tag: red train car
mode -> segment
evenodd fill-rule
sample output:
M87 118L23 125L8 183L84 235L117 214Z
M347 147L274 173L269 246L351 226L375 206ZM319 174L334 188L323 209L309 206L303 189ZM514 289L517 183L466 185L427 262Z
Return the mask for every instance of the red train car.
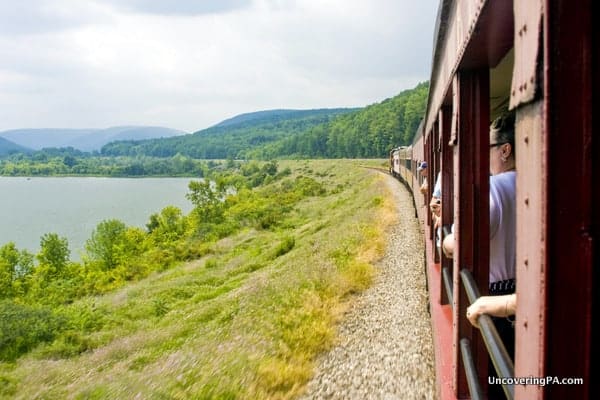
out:
M431 196L432 184L426 197L413 190L418 212L425 226L432 322L435 336L437 378L440 398L495 398L489 378L493 367L504 382L501 398L532 399L600 399L599 387L593 380L598 352L593 321L598 321L599 267L599 208L600 200L598 115L600 34L592 22L600 16L590 0L569 2L556 0L442 0L439 7L427 112L410 154L403 155L411 161L398 160L398 173L414 189L419 184L415 169L417 161L426 160L428 164L428 182L433 183L440 171L442 183L442 225L454 225L456 239L454 258L449 260L437 250L431 218L424 205ZM504 109L515 110L516 177L516 290L518 302L515 323L516 336L514 358L508 357L493 330L473 328L465 317L466 309L478 291L485 295L488 289L489 243L489 124Z

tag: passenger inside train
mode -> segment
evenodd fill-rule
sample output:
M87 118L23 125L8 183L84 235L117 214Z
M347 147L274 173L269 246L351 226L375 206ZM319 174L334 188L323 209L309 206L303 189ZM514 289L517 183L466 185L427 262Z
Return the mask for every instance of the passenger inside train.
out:
M494 120L490 127L490 156L489 160L490 170L490 213L489 292L491 296L497 296L513 294L516 288L516 189L515 152L515 117L514 112L506 112ZM514 331L513 324L505 318L494 318L494 323L509 355L514 356ZM472 323L476 320L482 309L491 308L496 311L497 302L502 303L502 300L490 300L484 299L470 311L476 317L467 316ZM443 250L447 257L451 257L454 249L454 232L445 237L443 244Z
M489 269L490 293L494 295L498 295L514 293L515 289L516 237L516 189L515 151L514 140L514 112L507 112L494 120L490 127L490 265ZM454 248L454 235L450 234L444 239L443 248L446 255L451 258Z
M437 175L431 200L429 205L432 213L432 218L434 227L436 234L436 246L439 247L441 246L441 230L442 220L441 213L442 209L441 202L442 195L441 188L441 170Z
M426 195L429 187L428 188L428 183L426 175L427 175L427 162L423 161L422 161L417 168L417 171L424 177L422 183L420 187L420 192L424 195Z

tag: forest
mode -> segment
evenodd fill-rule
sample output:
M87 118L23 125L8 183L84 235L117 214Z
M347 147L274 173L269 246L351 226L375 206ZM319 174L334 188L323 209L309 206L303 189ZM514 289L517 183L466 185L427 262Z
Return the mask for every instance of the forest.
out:
M298 158L382 158L386 157L391 149L403 145L409 145L412 141L425 110L428 92L428 81L418 85L413 89L404 91L394 97L352 113L340 115L331 122L315 126L297 135L290 135L278 141L266 144L261 147L247 150L244 154L248 158L268 159L285 157Z
M254 117L248 116L244 118L240 116L222 122L213 127L188 135L140 141L120 141L110 143L102 147L101 154L105 156L137 156L170 157L180 154L197 159L210 159L245 158L244 153L249 149L262 147L266 144L288 136L298 135L314 126L325 124L339 116L353 111L353 109L324 109L320 110L274 110L267 112L252 113Z
M403 91L396 96L358 110L348 109L320 110L316 113L304 114L294 114L275 120L268 114L249 121L245 120L236 123L235 119L224 125L197 132L191 136L182 136L171 138L137 142L114 142L102 147L102 155L115 155L169 157L178 154L201 159L228 158L247 159L302 158L384 158L392 148L411 143L425 109L428 91L428 82L423 82L412 89Z
M115 156L111 157L87 153L68 148L60 149L46 149L30 154L13 154L0 161L0 175L5 176L97 176L120 177L159 176L174 177L178 176L201 177L210 169L215 167L219 162L211 160L198 160L179 154L167 158L142 156Z

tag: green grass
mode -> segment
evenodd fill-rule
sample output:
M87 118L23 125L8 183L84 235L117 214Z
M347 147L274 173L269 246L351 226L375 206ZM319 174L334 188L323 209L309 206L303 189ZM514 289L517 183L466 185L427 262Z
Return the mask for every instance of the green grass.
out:
M150 399L288 399L300 394L313 371L316 356L334 344L337 324L353 295L369 286L375 272L371 263L382 255L385 241L384 230L393 221L394 215L379 174L360 167L361 162L344 160L321 160L307 162L281 161L281 168L290 167L295 175L310 177L321 183L327 193L303 199L277 228L270 230L247 229L220 241L202 258L151 276L104 296L83 299L65 308L62 312L76 314L81 325L49 344L42 345L14 363L0 364L0 398L91 399L139 398Z

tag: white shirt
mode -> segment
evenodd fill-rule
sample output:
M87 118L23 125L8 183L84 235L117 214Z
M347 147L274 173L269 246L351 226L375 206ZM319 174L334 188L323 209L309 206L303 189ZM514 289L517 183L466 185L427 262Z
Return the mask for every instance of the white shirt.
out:
M442 197L441 188L441 171L440 171L437 176L436 179L433 192L432 195L434 197L440 198Z
M509 171L490 177L490 248L489 283L516 278L516 171Z

